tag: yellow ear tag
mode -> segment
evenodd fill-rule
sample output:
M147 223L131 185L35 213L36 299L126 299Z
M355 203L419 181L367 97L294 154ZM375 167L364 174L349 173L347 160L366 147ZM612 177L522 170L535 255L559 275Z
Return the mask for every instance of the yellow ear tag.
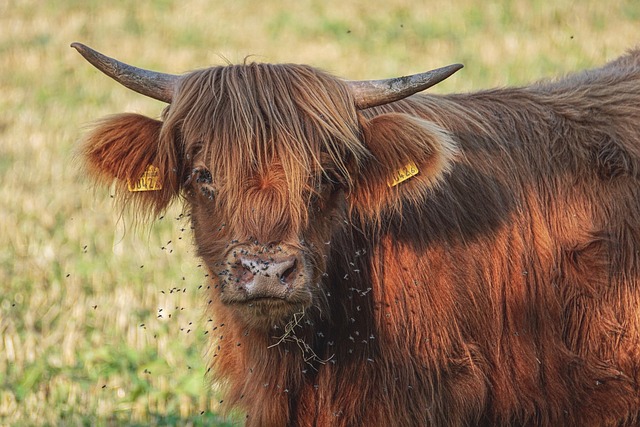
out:
M138 181L132 185L130 180L127 181L129 192L147 191L156 191L162 189L162 183L160 177L159 168L153 165L149 165L145 171Z
M388 183L389 188L397 185L404 181L405 181L418 174L419 170L414 162L410 162L404 167L396 172Z

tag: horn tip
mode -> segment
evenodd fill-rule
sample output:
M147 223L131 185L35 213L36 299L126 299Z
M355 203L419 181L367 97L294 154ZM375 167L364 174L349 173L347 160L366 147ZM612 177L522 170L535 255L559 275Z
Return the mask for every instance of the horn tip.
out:
M85 52L89 49L91 49L87 46L79 42L74 42L70 44L70 47L75 49L79 52L81 53Z
M447 66L442 69L447 75L446 77L448 77L456 73L463 68L464 68L464 65L460 63L456 63Z

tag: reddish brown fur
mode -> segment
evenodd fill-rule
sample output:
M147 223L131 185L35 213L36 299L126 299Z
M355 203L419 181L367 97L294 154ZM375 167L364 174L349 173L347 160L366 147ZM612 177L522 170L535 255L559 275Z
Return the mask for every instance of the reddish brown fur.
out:
M339 80L306 66L253 64L196 71L185 80L161 122L133 115L118 116L99 122L83 144L89 169L100 178L136 178L150 161L162 168L167 191L134 195L142 208L161 211L171 195L183 194L191 210L197 248L212 273L211 311L217 326L211 357L216 379L226 385L225 405L247 411L247 425L347 426L358 425L543 425L606 426L638 425L640 415L640 51L634 51L602 68L528 87L446 96L419 95L379 108L357 112L347 87ZM296 289L296 303L231 304L226 299L233 285L222 272L230 246L236 245L255 254L274 243L301 260L304 285ZM415 161L421 173L396 187L386 186L390 176L410 161ZM284 330L294 319L300 322L288 336ZM197 178L209 169L212 182Z

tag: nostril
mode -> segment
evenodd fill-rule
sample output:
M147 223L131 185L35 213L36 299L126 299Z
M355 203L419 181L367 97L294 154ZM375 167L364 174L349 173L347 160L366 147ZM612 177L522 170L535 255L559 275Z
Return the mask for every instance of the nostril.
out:
M254 276L255 269L248 263L240 262L235 263L235 274L237 283L246 283L252 280Z
M256 261L253 259L241 258L240 262L235 264L239 265L238 266L238 267L253 273L253 272L256 268Z
M297 261L294 259L286 263L291 265L287 268L286 264L284 270L279 276L280 281L286 284L287 284L291 283L294 279L295 273L297 269Z

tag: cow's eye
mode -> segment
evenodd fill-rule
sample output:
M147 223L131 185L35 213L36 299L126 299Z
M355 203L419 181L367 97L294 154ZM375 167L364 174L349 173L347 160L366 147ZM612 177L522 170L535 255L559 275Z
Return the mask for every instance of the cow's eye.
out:
M213 185L213 180L211 172L207 168L201 167L195 167L192 171L190 176L185 184L187 186L191 187L192 191L203 196L204 197L213 200L216 193L215 189Z
M322 187L329 188L333 191L341 187L344 183L344 179L337 171L333 170L326 170L322 173L321 180Z
M326 171L322 173L321 177L321 181L320 181L323 186L332 186L337 184L335 178L331 172L327 171Z
M197 175L194 182L202 184L207 184L211 185L213 183L212 178L212 176L209 170L205 168L200 168L196 169L196 175Z

